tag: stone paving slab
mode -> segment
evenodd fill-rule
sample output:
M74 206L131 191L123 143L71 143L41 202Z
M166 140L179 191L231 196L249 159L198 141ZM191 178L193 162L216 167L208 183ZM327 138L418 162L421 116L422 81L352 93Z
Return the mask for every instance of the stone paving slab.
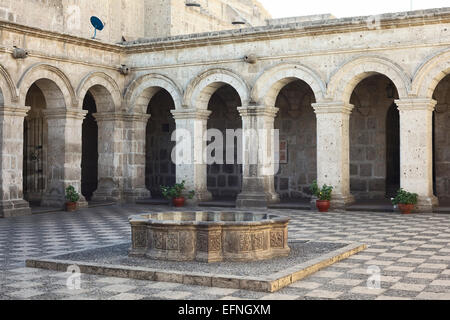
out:
M238 262L202 263L193 261L183 262L175 262L132 257L127 256L130 243L126 243L78 251L62 255L26 260L26 266L32 268L39 268L65 272L69 266L77 265L82 273L144 280L170 282L221 288L241 289L268 292L275 292L320 270L359 252L365 249L366 245L358 243L349 243L305 242L290 242L291 253L289 257L273 259L261 262ZM125 286L122 284L114 284L109 287ZM189 272L185 270L195 270L195 272Z
M408 299L422 300L429 299L439 299L450 300L450 287L445 280L450 280L449 260L435 260L436 256L450 257L450 214L416 214L405 216L397 213L359 212L324 213L296 210L268 210L267 212L291 217L289 228L289 238L326 242L325 238L332 237L344 242L359 242L368 244L368 249L353 256L372 256L361 260L350 258L323 269L335 278L323 277L316 273L277 292L287 299L389 300ZM90 248L94 246L105 246L130 240L131 236L128 221L129 216L145 212L171 210L166 206L132 205L117 206L83 209L75 213L64 212L0 219L0 300L22 299L33 300L106 300L116 298L144 299L176 299L176 292L192 293L184 299L217 300L256 300L266 297L267 293L237 289L229 292L206 292L207 288L201 286L178 284L174 287L163 287L172 283L127 279L120 283L135 287L135 289L117 294L103 289L118 282L110 282L111 277L83 274L81 278L82 290L68 291L66 285L67 273L25 267L25 259L61 254ZM361 287L366 287L369 277L367 261L393 261L391 265L379 265L382 293L376 290L364 293ZM423 291L414 291L391 289L397 283L427 285ZM37 284L25 289L15 288L7 285L27 281ZM410 252L433 250L434 255L417 256ZM402 258L426 260L420 263L400 262ZM402 257L382 255L385 253L406 254ZM27 255L18 255L16 250L28 250ZM431 269L426 265L442 265ZM156 295L165 291L165 298ZM82 241L87 234L88 240Z

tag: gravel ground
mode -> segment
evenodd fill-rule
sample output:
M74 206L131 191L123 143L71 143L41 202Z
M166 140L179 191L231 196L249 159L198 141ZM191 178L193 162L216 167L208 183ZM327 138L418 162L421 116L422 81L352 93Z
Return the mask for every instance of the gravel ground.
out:
M263 276L278 272L300 264L346 246L346 244L338 243L316 242L306 242L298 241L289 243L291 250L289 257L277 258L265 261L247 262L235 262L205 263L192 261L186 262L178 262L148 259L128 256L128 250L132 244L128 243L80 252L52 257L52 259L97 263L108 265L116 265L133 266L172 271L194 271L200 273L245 276Z

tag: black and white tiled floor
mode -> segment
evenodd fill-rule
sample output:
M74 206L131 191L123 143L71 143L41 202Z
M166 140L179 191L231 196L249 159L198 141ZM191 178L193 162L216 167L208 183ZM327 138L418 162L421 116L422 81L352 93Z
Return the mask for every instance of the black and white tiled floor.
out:
M328 241L354 241L366 243L369 249L325 269L276 293L270 294L231 289L211 288L87 275L81 275L81 290L68 290L66 284L68 274L23 267L26 258L44 256L126 241L130 238L128 216L148 210L163 210L167 207L132 206L115 206L84 209L76 213L51 213L0 220L0 299L194 299L198 300L221 299L438 299L450 300L450 215L416 215L404 216L397 213L323 213L289 210L270 210L272 212L291 216L292 220L289 230L289 239L306 239ZM381 272L381 289L370 289L367 285L370 266L377 266Z

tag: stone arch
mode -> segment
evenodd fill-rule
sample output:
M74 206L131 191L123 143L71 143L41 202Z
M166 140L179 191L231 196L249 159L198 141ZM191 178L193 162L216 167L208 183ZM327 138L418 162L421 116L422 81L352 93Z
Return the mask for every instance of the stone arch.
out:
M14 83L8 71L2 66L4 65L0 65L0 86L1 90L0 95L0 105L9 105L13 103L18 102L18 97L15 84Z
M68 77L59 69L57 67L42 63L38 63L28 68L21 77L17 84L17 87L19 91L19 97L20 105L25 105L25 101L27 93L30 88L35 82L45 95L48 108L78 108L75 92ZM61 106L61 102L63 102L64 106Z
M248 86L242 78L233 72L225 69L213 69L202 73L193 79L187 87L184 98L184 105L191 109L197 109L207 110L209 101L215 91L225 85L229 85L235 89L240 97L242 106L248 105L250 101L250 91Z
M314 93L316 100L320 101L324 99L326 92L326 84L316 72L300 64L287 64L283 63L263 72L263 74L258 78L252 91L252 100L256 102L270 107L274 106L278 95L282 88L294 81L301 80L307 83L311 88Z
M121 106L122 99L119 86L117 84L110 76L102 72L91 72L84 77L77 88L78 106L79 110L83 108L83 101L87 92L90 91L94 98L96 103L98 112L113 112L118 110Z
M125 109L129 112L135 112L146 113L149 102L156 93L162 89L165 89L171 96L177 110L182 108L182 91L178 85L171 79L161 74L147 74L136 79L130 84L125 93L124 101L125 105Z
M412 83L411 91L411 95L419 97L427 98L431 99L436 88L440 81L447 76L450 72L450 50L447 49L434 54L421 64L414 75Z
M328 86L327 97L335 101L342 101L348 104L353 91L362 80L374 74L381 74L387 76L395 85L399 94L399 99L407 97L411 82L410 78L400 66L385 58L376 56L362 56L353 59L339 67L331 77Z

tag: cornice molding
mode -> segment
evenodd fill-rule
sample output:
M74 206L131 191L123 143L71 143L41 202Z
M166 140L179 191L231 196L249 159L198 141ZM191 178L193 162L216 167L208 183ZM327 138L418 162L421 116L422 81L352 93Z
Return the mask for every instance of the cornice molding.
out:
M370 17L355 17L332 20L312 22L305 23L274 26L265 26L261 27L213 32L154 39L143 39L141 43L137 41L123 44L124 51L128 54L133 54L147 52L165 51L186 48L216 45L222 45L232 43L263 41L297 37L317 36L331 34L339 34L352 32L369 31L373 31L374 27L367 22ZM450 8L445 8L447 10L437 9L409 12L408 14L404 13L385 14L380 16L380 20L379 29L386 29L403 28L426 25L450 23Z
M126 43L117 44L101 42L94 40L18 24L7 21L0 21L0 29L46 39L97 49L120 54L132 54L150 52L175 50L185 48L248 42L262 41L296 37L302 37L375 30L367 21L371 17L351 17L347 18L280 25L275 25L250 28L184 35L164 38L148 39ZM450 8L442 8L440 9L421 10L415 11L380 15L379 29L392 29L437 24L450 23Z
M83 46L96 49L108 51L108 52L121 53L123 52L123 46L119 44L106 43L62 33L55 32L51 31L23 25L7 21L0 21L0 29L2 30L14 32L23 34L27 36L35 37L77 45Z

